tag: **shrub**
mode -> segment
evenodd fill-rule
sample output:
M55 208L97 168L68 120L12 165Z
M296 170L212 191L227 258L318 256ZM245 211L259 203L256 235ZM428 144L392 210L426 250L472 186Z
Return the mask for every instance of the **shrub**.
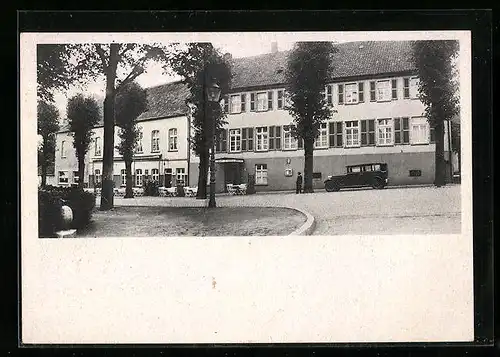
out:
M92 192L87 192L80 188L69 188L48 186L39 190L39 233L40 237L45 237L54 236L56 231L60 230L62 226L61 208L63 203L69 206L73 212L73 220L70 225L70 228L81 229L87 226L91 219L92 213L95 206L95 196Z
M144 184L144 191L143 195L146 196L159 196L159 185L157 181L146 181Z

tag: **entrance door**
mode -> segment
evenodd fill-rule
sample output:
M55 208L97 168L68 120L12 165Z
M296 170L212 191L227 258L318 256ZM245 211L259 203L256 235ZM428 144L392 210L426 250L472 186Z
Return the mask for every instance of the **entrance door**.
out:
M240 166L238 163L226 163L224 167L225 183L225 190L227 186L227 184L233 184L238 185L241 183L241 179Z

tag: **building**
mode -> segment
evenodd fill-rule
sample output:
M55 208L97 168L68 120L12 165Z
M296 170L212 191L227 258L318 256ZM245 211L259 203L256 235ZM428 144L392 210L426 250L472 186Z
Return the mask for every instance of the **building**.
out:
M315 143L313 184L315 188L323 188L323 182L328 175L343 174L346 165L374 162L387 162L390 184L419 184L432 183L434 178L434 134L423 115L424 106L417 98L418 79L412 60L410 43L402 41L374 42L376 41L341 43L333 59L333 69L325 90L325 99L337 111L321 128L319 136ZM257 191L294 189L296 174L304 169L304 154L301 143L292 137L290 131L291 117L285 109L285 70L288 51L277 51L275 44L270 53L246 58L231 59L233 75L231 91L222 101L227 114L227 126L219 138L216 150L216 188L218 192L224 191L228 183L246 183L250 174L254 176ZM176 82L148 89L149 109L138 118L143 133L133 165L134 183L140 187L145 177L157 180L163 185L174 184L180 180L192 186L197 186L199 158L189 149L190 125L189 109L186 102L190 93L184 84ZM66 155L72 137L64 130L58 134L57 146L61 152L55 157L59 185L75 182L76 159L74 154ZM85 181L91 186L100 182L102 171L102 126L95 128L95 140L88 156ZM116 152L114 171L115 185L123 185L125 178L124 163ZM445 158L449 157L449 135L445 130Z
M53 186L57 186L57 183L55 175L55 169L54 162L47 167L46 178L46 185ZM42 180L42 170L41 166L38 166L38 184L40 187Z

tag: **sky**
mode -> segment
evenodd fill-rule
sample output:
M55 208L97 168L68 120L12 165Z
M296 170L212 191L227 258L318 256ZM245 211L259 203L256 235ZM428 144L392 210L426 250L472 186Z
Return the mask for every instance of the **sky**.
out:
M271 39L262 37L256 39L252 39L251 46L247 45L241 41L211 41L215 47L219 49L224 53L231 53L234 58L247 57L271 52ZM68 99L79 93L83 93L94 96L98 98L104 98L105 94L105 81L103 76L101 79L94 82L89 83L85 86L74 86L68 90L63 92L56 92L54 95L55 104L59 111L61 120L66 117L66 107ZM146 72L137 78L137 82L144 88L151 87L182 79L180 76L176 76L164 74L161 65L157 63L152 63L146 68ZM291 49L293 45L293 41L287 40L278 41L278 50L283 51Z

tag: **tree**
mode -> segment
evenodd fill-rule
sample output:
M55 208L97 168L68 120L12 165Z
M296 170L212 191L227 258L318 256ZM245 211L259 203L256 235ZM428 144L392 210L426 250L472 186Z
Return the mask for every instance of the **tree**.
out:
M414 41L413 46L414 58L417 69L419 80L419 98L425 105L425 115L431 127L434 129L436 145L435 152L435 174L434 185L438 187L442 186L446 184L446 168L444 156L444 123L458 114L459 110L459 100L457 96L457 82L455 78L456 72L454 62L457 56L459 45L458 41L454 40L427 40L425 41Z
M229 58L225 57L209 43L189 43L186 48L172 55L171 63L173 71L182 76L190 91L190 102L192 109L192 124L194 132L190 142L192 148L200 160L199 165L198 188L197 198L206 198L207 194L206 190L209 159L209 149L213 146L215 134L221 132L226 116L220 104L207 101L206 88L215 80L221 89L221 99L229 92L231 77L231 64ZM212 124L215 119L215 133Z
M461 135L460 122L457 122L452 120L451 123L451 140L453 152L455 152L458 156L458 172L462 171L461 170Z
M39 100L49 103L53 101L53 94L54 90L61 90L68 89L69 86L75 79L71 70L70 62L70 55L65 45L57 44L37 44L37 95Z
M69 99L67 106L67 112L69 128L73 136L73 144L78 162L78 175L79 179L78 186L83 188L85 171L85 156L89 149L93 134L92 129L98 124L100 117L99 105L95 99L91 97L86 97L81 94L79 94Z
M125 163L126 173L126 189L125 198L133 198L132 165L134 151L139 134L136 124L136 120L140 114L144 112L147 106L147 99L146 92L137 82L132 82L123 87L123 89L116 97L116 125L120 128L119 133L120 142L117 148L119 152L123 157Z
M287 104L286 108L293 118L294 122L293 134L298 140L303 140L304 146L304 193L313 192L312 181L314 141L318 137L320 124L332 116L333 110L328 106L324 97L324 92L327 82L329 71L331 67L331 56L335 51L335 45L330 42L298 42L294 46L288 58L286 72L286 88Z
M49 104L39 99L37 107L37 132L41 139L41 144L38 149L38 164L41 168L41 186L45 188L46 182L47 170L48 166L54 163L56 142L55 134L59 129L59 113L57 109L53 104Z
M155 44L136 44L132 43L122 44L118 43L104 44L79 44L67 45L75 62L74 71L77 76L86 80L92 79L104 75L106 83L106 88L103 113L104 129L104 138L102 184L100 210L110 210L113 206L113 159L114 147L115 103L116 96L122 88L133 81L144 72L147 65L150 61L154 60L166 63L169 59L167 47Z

